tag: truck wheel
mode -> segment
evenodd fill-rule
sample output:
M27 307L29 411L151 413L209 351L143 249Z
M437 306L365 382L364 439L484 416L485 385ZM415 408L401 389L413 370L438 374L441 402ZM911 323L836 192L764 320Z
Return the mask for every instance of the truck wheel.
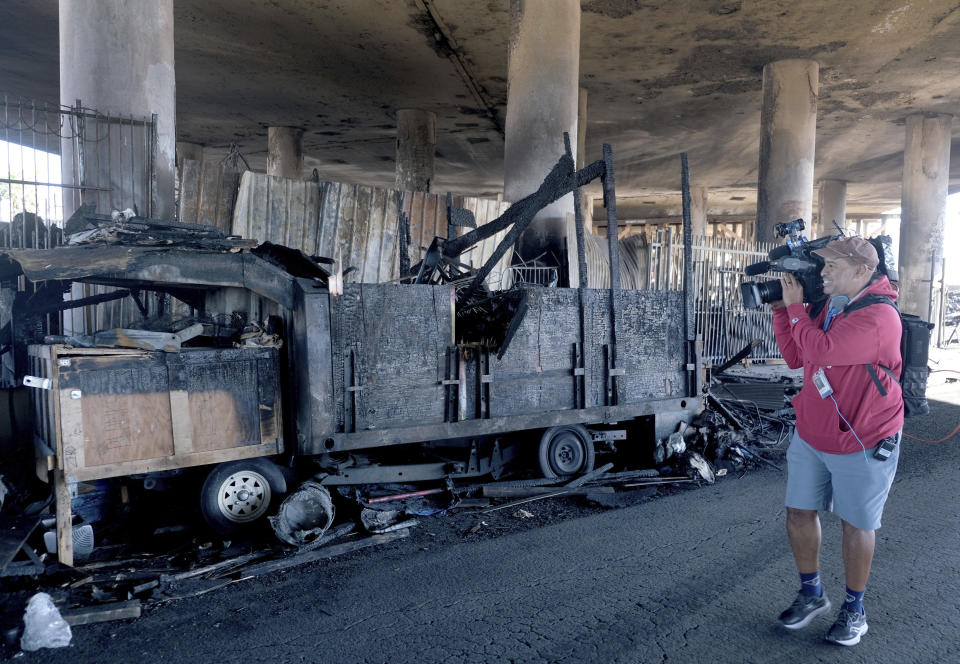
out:
M286 480L280 468L270 461L262 458L253 458L222 463L215 467L205 480L201 493L201 509L206 522L220 535L229 535L262 521L271 510L277 506L287 489Z
M581 425L554 426L546 430L541 438L539 449L539 466L545 478L562 478L591 471L594 467L595 453L592 439L585 428Z

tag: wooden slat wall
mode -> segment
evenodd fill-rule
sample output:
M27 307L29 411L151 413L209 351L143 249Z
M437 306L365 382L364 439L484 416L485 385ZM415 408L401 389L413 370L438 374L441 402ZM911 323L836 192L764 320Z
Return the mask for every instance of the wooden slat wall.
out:
M185 160L182 167L180 185L180 202L178 212L178 221L185 223L196 223L214 226L228 234L231 229L233 212L241 174L238 170L227 167L213 161Z
M233 220L232 233L259 240L272 242L303 250L306 254L330 257L356 269L344 277L347 282L380 283L399 279L399 268L396 238L397 226L397 190L333 182L314 182L282 178L249 171L243 174ZM420 260L435 236L446 237L447 226L445 195L407 192L404 201L404 211L410 216L411 236L410 257L412 265ZM509 207L509 203L488 199L456 196L453 205L473 211L479 226L496 218ZM491 255L505 233L501 232L463 256L462 262L478 267ZM509 282L503 274L510 258L509 252L487 281L493 287L509 287Z

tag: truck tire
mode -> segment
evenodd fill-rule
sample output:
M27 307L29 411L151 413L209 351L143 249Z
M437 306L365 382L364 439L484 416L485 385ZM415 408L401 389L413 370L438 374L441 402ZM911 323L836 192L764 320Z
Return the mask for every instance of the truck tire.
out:
M222 463L213 468L205 480L201 492L201 511L208 524L221 535L230 535L264 522L267 515L277 508L287 490L287 482L281 469L275 463L263 458L253 458Z
M594 470L595 452L592 439L583 425L566 425L548 428L542 435L539 448L539 466L545 478L563 478L581 474Z

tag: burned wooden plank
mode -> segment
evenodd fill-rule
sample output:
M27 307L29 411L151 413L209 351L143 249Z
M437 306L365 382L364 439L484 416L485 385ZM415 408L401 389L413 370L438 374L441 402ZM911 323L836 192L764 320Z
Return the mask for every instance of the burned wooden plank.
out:
M32 533L40 522L40 516L22 516L14 517L4 516L0 523L0 577L5 576L9 565L21 550ZM39 569L43 569L42 563Z
M401 530L344 543L325 547L274 561L257 564L243 569L243 577L248 578L291 568L341 555L365 548L382 544L407 537L409 533L409 527Z
M586 483L594 480L603 475L613 468L614 463L608 463L575 479L564 485L566 488L573 488L581 486Z
M136 599L125 601L77 608L60 610L61 615L68 624L72 627L76 626L117 620L139 618L141 614L141 601Z
M580 496L592 493L615 493L615 488L602 486L598 487L511 487L486 485L482 487L482 495L487 498L546 497L571 496Z

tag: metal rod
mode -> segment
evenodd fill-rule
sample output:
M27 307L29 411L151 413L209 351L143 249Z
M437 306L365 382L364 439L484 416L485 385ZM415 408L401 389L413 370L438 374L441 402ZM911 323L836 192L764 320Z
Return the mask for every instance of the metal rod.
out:
M620 386L615 372L618 368L617 353L618 292L620 288L620 268L618 234L615 194L615 182L612 147L608 144L603 144L603 160L604 170L601 178L604 204L606 210L610 277L609 299L610 303L610 339L608 364L610 371L608 405L616 405L619 401L619 390Z
M682 186L683 228L683 270L682 287L684 303L684 328L686 344L686 361L688 365L688 375L687 396L696 396L699 391L699 361L696 353L695 338L694 306L692 260L693 261L690 177L687 152L681 153Z

